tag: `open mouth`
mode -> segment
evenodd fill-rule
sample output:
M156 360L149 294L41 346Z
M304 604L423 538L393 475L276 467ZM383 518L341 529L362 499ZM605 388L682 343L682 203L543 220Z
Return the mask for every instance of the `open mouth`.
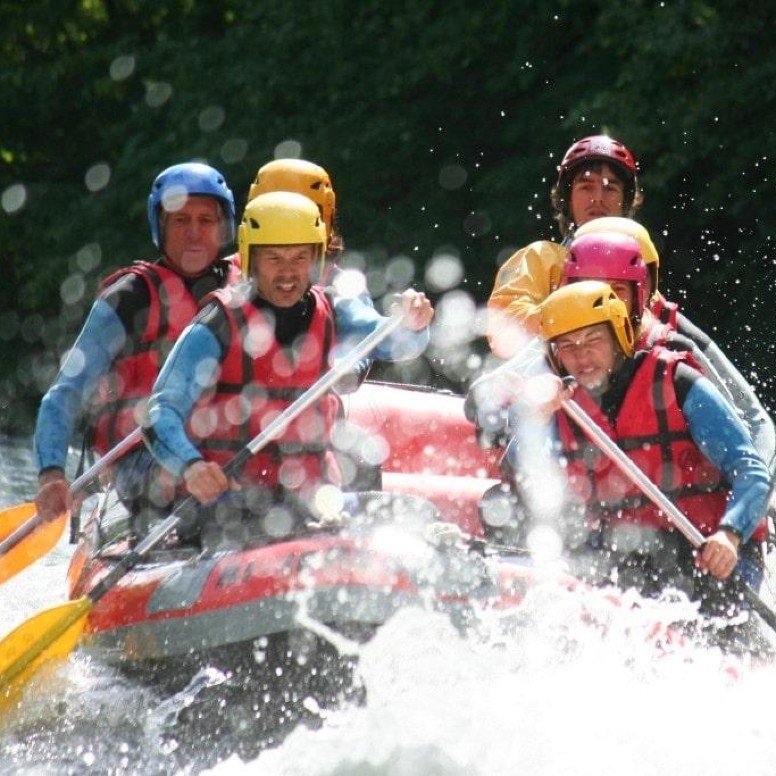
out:
M297 286L297 281L279 281L275 283L275 287L280 291L286 293L293 291Z

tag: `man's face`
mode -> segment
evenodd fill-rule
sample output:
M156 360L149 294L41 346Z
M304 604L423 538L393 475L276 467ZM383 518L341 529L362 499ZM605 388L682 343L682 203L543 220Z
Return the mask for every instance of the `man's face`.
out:
M635 292L635 285L633 281L619 280L606 280L619 299L625 304L629 318L632 315L636 301Z
M218 257L219 252L225 240L225 231L221 209L216 198L203 196L186 197L182 207L164 214L162 219L163 241L163 252L169 263L184 276L195 277L203 273Z
M569 206L572 218L577 227L595 218L607 216L624 216L624 185L610 165L602 163L598 169L583 170L576 173L572 181Z
M561 365L580 385L593 395L600 395L608 388L611 375L621 360L621 352L608 323L600 323L557 337L553 342L555 353Z
M317 246L309 244L301 245L259 246L251 246L251 267L259 295L275 306L282 307L291 307L299 301L310 286L312 273L317 259Z
M631 316L636 302L636 291L634 282L626 280L607 279L603 279L599 277L594 277L590 278L579 278L579 280L602 280L607 283L618 297L625 305L629 316Z

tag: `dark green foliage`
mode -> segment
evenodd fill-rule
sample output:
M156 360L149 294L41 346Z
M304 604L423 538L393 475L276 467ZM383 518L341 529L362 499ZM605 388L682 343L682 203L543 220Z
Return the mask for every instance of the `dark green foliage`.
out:
M746 375L754 369L765 400L776 398L771 372L774 333L768 295L776 280L772 160L776 153L771 119L776 115L776 62L766 3L700 2L502 2L335 0L320 3L171 0L81 0L2 3L0 7L0 195L19 182L26 187L26 204L15 213L0 209L0 250L4 279L0 286L0 426L23 428L88 309L98 280L113 268L152 254L144 210L150 182L161 168L186 159L203 158L224 171L242 207L252 176L284 140L300 142L302 155L327 167L334 178L340 206L340 226L349 246L379 256L408 255L415 261L418 285L428 258L440 247L457 250L466 267L465 287L482 304L488 296L499 256L534 239L556 235L547 197L558 159L573 139L605 129L626 142L641 160L646 202L642 218L661 249L665 290L730 354ZM101 163L110 173L106 186L86 175Z

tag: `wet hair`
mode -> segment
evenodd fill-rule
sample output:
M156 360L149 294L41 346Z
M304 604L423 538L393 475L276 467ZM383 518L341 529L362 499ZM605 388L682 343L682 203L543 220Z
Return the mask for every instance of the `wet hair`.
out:
M345 247L343 238L336 229L336 222L330 238L328 241L326 248L326 260L334 261L344 253Z

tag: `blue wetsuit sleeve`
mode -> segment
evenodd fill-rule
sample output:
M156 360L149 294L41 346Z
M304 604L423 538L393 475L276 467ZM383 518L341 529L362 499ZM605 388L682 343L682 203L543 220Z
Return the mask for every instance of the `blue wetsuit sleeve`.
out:
M701 377L694 381L685 398L682 408L692 437L705 456L721 470L731 485L731 493L720 527L729 527L741 535L744 542L748 540L765 513L769 486L769 476L767 467L756 451L750 435L739 418L708 379Z
M34 435L34 463L38 471L48 468L57 467L64 469L69 445L76 425L93 395L99 379L108 372L112 363L125 344L127 333L114 308L100 298L94 304L77 339L63 361L56 379L43 398L38 413Z
M337 331L337 344L334 350L335 361L339 353L345 353L376 329L376 328L388 318L379 314L371 304L367 304L361 297L350 298L334 297L334 308ZM430 338L428 326L417 333L401 326L398 331L382 342L372 353L370 358L388 361L401 361L413 359L420 355L428 345Z
M730 394L737 412L743 419L752 436L756 449L771 470L776 470L776 429L772 420L749 383L710 337L690 321L680 312L677 317L678 332L692 341L700 352L696 354L706 375L721 392Z
M353 392L364 382L372 365L372 357L370 356L358 362L351 373L338 383L335 389L340 394ZM327 282L327 287L335 299L341 294L341 286L348 273L335 264L330 264ZM356 296L360 302L370 308L374 309L374 302L368 292L364 291Z
M144 429L145 441L157 461L177 477L181 476L187 464L203 457L187 435L186 424L195 404L205 389L213 384L217 378L223 350L216 337L207 325L195 322L184 330L165 362L154 386L148 407L147 423Z

